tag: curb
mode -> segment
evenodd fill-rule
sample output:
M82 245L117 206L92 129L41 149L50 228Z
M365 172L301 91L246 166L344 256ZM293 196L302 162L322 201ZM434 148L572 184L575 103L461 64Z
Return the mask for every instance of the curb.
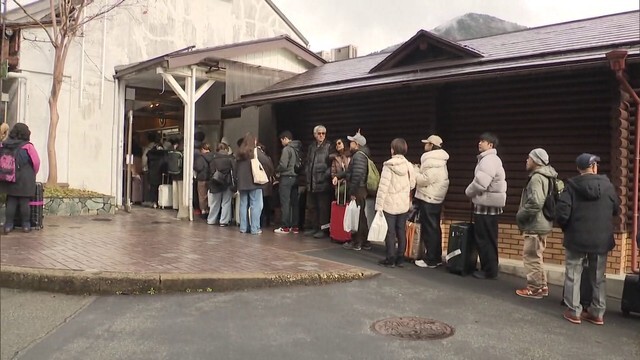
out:
M358 269L347 271L308 272L298 273L249 273L245 274L219 273L140 273L32 268L12 266L1 266L0 271L0 287L23 289L71 294L95 295L148 294L180 292L221 292L273 287L301 285L309 286L351 282L352 281L373 278L381 273L364 269Z

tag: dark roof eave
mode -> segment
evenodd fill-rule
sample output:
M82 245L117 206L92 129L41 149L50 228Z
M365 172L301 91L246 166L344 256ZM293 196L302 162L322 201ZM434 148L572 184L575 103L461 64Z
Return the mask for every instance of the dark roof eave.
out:
M520 67L512 69L506 69L482 71L460 75L446 75L432 78L422 79L416 79L393 82L382 84L375 84L358 86L342 89L321 91L304 94L297 94L244 101L240 100L223 107L224 109L241 107L258 106L268 104L283 103L295 101L347 94L364 91L386 90L409 85L414 86L421 85L447 83L460 81L475 80L496 76L510 76L541 72L560 69L564 70L569 69L590 68L599 65L608 65L608 60L604 58L602 59L591 59L580 62L570 61L572 62L557 63L550 66L547 64Z

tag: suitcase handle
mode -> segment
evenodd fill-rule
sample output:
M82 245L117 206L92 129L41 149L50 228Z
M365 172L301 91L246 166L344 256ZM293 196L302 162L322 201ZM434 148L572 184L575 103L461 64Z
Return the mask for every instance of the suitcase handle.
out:
M336 199L339 204L340 190L340 184L343 183L345 187L343 204L347 205L346 204L347 195L346 182L347 181L342 180L338 180L337 183L336 192Z

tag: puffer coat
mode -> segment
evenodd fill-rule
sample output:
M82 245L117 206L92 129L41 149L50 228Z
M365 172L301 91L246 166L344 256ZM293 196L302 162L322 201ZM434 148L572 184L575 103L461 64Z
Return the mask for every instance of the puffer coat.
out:
M376 211L383 211L389 214L396 215L408 212L411 206L410 190L416 186L416 174L414 166L402 155L394 155L392 158L384 162L379 185L376 197L375 208Z

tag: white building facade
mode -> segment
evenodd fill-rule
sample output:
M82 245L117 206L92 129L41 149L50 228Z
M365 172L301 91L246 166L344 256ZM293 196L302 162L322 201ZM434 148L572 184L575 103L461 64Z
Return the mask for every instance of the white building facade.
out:
M258 0L139 0L126 2L122 6L86 24L83 36L77 38L69 51L64 74L64 83L59 103L60 120L57 131L58 183L68 183L71 187L96 191L118 197L122 196L123 151L122 147L124 119L122 101L126 85L126 79L117 87L114 78L116 66L136 63L187 47L204 48L284 35L305 47L307 41L270 1ZM42 29L33 26L20 29L19 66L3 84L3 91L10 94L7 119L8 123L25 122L32 130L32 141L43 159L38 181L45 181L49 171L46 150L49 117L48 100L52 83L53 51ZM230 60L283 71L283 76L303 72L315 66L284 49L273 49L257 54L243 54ZM7 14L8 23L24 20L24 12L18 8ZM47 10L49 1L39 1L28 6L35 13ZM88 8L89 14L108 2L99 0ZM166 83L160 81L158 86L170 88ZM200 115L208 111L205 107ZM222 104L214 104L218 109ZM198 104L197 111L203 107Z

